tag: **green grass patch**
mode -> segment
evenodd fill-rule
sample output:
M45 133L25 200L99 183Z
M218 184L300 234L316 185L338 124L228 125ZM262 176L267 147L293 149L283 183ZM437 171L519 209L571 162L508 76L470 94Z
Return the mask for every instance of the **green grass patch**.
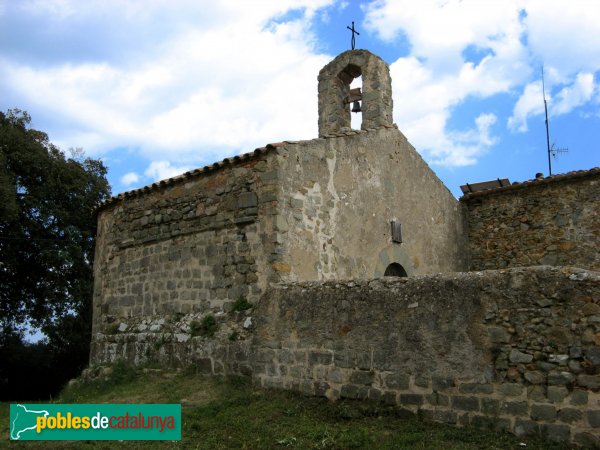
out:
M252 386L248 379L239 377L219 378L196 375L188 371L170 372L153 369L134 369L120 363L106 380L83 383L65 389L56 401L63 403L183 403L183 439L178 442L143 441L35 442L8 442L9 426L9 404L1 404L0 411L0 448L53 449L285 449L461 449L565 449L569 447L536 439L519 438L507 433L476 429L469 427L459 428L420 420L399 410L372 403L349 401L330 402L323 398L306 397L287 391L262 389Z

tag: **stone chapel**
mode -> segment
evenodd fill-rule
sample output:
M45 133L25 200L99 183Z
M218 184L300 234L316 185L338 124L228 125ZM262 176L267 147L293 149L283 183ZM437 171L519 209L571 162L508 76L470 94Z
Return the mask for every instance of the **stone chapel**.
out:
M201 373L246 375L260 386L295 390L307 395L377 401L432 420L458 425L469 424L574 443L587 448L600 448L600 231L600 168L509 184L507 180L466 186L460 201L452 195L393 123L390 70L383 60L364 49L341 53L321 70L318 77L318 139L278 142L112 198L97 207L98 226L94 267L93 325L89 373L102 374L102 366L119 360L170 367L191 367ZM351 109L362 113L361 130L351 129ZM350 88L351 81L362 75L362 91Z
M305 141L272 143L260 148L108 200L100 208L95 273L95 326L103 315L126 316L198 311L224 308L242 295L254 302L271 282L381 277L386 273L408 275L467 270L465 221L459 203L392 122L392 91L388 65L366 49L343 52L320 71L318 80L319 138ZM362 130L351 130L349 101L351 80L362 75Z

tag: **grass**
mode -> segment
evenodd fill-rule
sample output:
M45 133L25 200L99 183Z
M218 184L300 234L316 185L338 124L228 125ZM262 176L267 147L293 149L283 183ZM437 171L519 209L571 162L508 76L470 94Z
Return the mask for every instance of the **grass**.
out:
M91 382L65 389L56 401L62 403L183 403L183 440L177 442L149 441L126 441L18 442L8 441L9 427L9 404L2 404L0 408L0 448L51 449L259 449L445 449L562 449L568 447L533 439L524 440L509 434L469 428L459 428L423 421L375 404L346 401L332 403L320 398L305 397L291 392L254 388L246 378L220 378L201 376L186 372L166 372L155 370L135 370L123 365L117 365L108 380Z

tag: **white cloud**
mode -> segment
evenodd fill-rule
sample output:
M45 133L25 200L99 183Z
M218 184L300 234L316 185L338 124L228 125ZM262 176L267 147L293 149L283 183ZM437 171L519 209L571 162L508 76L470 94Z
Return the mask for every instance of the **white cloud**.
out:
M475 163L478 156L496 142L487 134L475 139L474 134L481 131L489 132L489 119L495 115L483 115L476 119L476 128L467 132L449 131L447 124L454 107L471 98L480 98L507 92L527 79L530 71L526 63L528 55L521 41L523 26L519 15L518 2L440 1L419 2L418 9L411 1L381 1L373 3L367 8L366 27L390 42L402 35L410 42L411 54L401 58L391 64L395 108L394 119L419 150L432 157L434 163L461 166ZM464 53L467 48L480 50L484 56L478 61L469 61Z
M497 117L491 113L486 113L478 116L475 120L475 128L463 132L455 131L447 133L445 145L436 151L432 152L434 157L433 163L449 166L463 166L472 165L477 162L478 157L498 142L498 138L491 136L491 127L497 122Z
M508 127L511 131L525 132L528 130L527 119L531 116L542 114L544 113L544 109L542 87L541 81L537 81L526 85L521 96L520 96L513 109L513 113L509 118L507 123ZM547 94L546 98L549 98Z
M552 114L557 115L566 114L575 108L584 104L591 100L595 90L594 77L593 73L579 73L576 78L575 82L571 85L565 87L555 95L557 102L551 109Z
M548 106L548 112L550 116L557 116L571 112L573 109L592 101L594 94L598 87L594 82L594 75L590 73L579 73L572 84L561 87L557 94L553 95L550 94L551 87L546 86L546 98ZM529 117L537 116L544 114L544 108L542 86L541 80L526 85L521 95L514 106L512 115L509 118L507 124L510 131L524 132L528 131L527 121ZM558 79L556 74L549 79Z
M435 161L451 165L461 165L475 162L479 153L494 145L492 136L482 136L479 144L464 146L465 134L448 129L448 121L455 107L469 100L522 91L506 124L511 131L527 131L527 118L544 112L540 82L532 82L543 62L546 66L547 82L551 86L561 86L562 90L555 95L557 102L549 107L551 114L563 114L593 100L595 89L592 73L600 69L600 41L589 38L599 33L600 8L590 6L590 2L575 0L566 9L563 2L542 0L495 0L483 2L479 0L424 0L417 3L407 0L379 0L367 5L364 26L388 42L394 42L400 38L409 42L410 54L390 64L394 85L394 119L416 147L433 157ZM479 52L480 58L469 60L467 50Z
M98 157L119 146L161 164L171 160L175 166L157 166L151 170L154 178L190 165L197 166L277 140L311 138L317 135L316 74L331 58L318 52L312 25L350 4L346 1L306 0L240 2L235 0L213 2L146 0L86 0L84 7L79 0L26 0L4 3L0 0L0 28L10 27L15 35L22 29L31 30L20 39L5 42L0 57L0 89L9 100L16 99L36 118L40 110L56 125L47 129L53 142L63 147L82 146L90 156ZM394 93L394 120L414 145L435 162L451 165L471 164L494 143L489 115L480 115L470 130L453 130L448 126L456 108L472 99L521 93L506 126L515 131L526 131L528 118L543 111L534 79L542 62L546 65L551 113L562 114L600 98L593 76L600 68L600 40L590 38L599 34L600 10L584 0L571 0L567 9L562 2L543 0L421 0L378 0L361 6L367 16L361 27L391 43L400 37L410 42L410 53L390 63ZM15 21L16 12L27 12Z
M419 2L417 7L412 0L386 0L373 2L368 6L365 24L367 28L379 34L382 39L391 41L403 33L409 39L411 46L411 54L427 60L428 64L442 70L459 70L463 62L461 54L467 45L475 45L481 48L490 48L501 53L512 52L519 47L518 38L522 31L519 20L518 1L514 0L482 2L478 0L455 1L425 0Z
M192 167L183 165L184 166L172 166L170 162L165 160L159 161L153 161L144 172L145 175L155 181L161 180L174 177L188 171L192 169Z
M129 186L138 182L140 178L138 174L135 172L129 172L124 175L120 178L121 183L125 186Z
M533 55L546 66L555 68L564 78L571 80L579 72L591 72L600 70L600 41L596 37L600 31L600 8L597 2L591 2L587 0L570 0L567 5L563 1L529 0L524 3L527 13L525 21L527 29L528 44Z
M189 160L197 164L252 150L273 140L311 138L316 136L316 74L330 57L313 53L310 19L318 9L330 4L333 0L296 0L289 2L239 2L233 1L201 3L193 1L183 2L189 7L180 26L164 27L161 39L152 36L153 46L127 59L115 58L101 62L62 63L37 66L0 56L0 89L18 94L31 112L38 110L51 111L60 129L48 130L54 142L62 146L83 146L91 156L99 156L118 146L137 150L149 159ZM175 21L172 16L182 8L166 2L118 2L112 1L86 2L86 8L78 7L79 1L21 2L33 14L45 14L62 30L96 15L104 17L97 30L99 39L115 40L122 31L113 22L124 28L131 24L127 34L146 34L145 24L153 20ZM293 9L297 10L292 19L279 23L271 20Z

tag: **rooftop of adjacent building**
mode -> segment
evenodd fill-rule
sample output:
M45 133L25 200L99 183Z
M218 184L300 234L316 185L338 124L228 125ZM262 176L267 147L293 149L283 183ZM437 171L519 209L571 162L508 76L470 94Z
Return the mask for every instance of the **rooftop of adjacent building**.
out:
M588 170L582 170L572 171L562 174L557 174L545 177L543 174L539 173L533 179L522 182L513 182L512 184L506 179L500 179L484 182L471 184L467 184L461 187L464 195L460 199L466 201L475 198L502 193L515 191L536 186L540 186L564 181L568 181L588 177L600 177L600 167L596 167Z

